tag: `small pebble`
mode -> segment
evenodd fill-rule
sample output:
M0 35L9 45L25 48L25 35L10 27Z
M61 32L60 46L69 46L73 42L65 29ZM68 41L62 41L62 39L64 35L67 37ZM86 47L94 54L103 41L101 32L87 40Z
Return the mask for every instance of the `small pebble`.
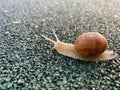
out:
M19 79L18 82L18 84L24 84L25 83L24 80Z
M9 11L6 9L3 11L6 13Z
M10 34L7 30L4 34L7 36Z

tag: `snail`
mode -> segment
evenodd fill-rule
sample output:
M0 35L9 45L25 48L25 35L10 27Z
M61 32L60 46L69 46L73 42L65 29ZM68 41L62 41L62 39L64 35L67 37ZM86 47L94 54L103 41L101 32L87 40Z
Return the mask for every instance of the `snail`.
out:
M118 55L114 52L109 50L106 50L108 45L107 39L101 34L97 32L88 32L81 34L83 35L78 36L74 43L75 44L65 43L59 40L54 30L52 28L52 31L56 39L56 41L53 40L42 34L41 36L45 38L47 40L53 43L54 45L53 49L57 50L57 52L61 54L75 59L79 59L85 61L91 61L96 62L109 60L113 59Z

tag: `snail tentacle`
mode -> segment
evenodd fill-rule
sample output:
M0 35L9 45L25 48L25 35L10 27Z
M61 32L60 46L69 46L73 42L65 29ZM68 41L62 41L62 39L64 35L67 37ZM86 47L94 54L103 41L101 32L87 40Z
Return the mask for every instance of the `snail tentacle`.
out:
M46 40L50 41L55 44L56 42L53 40L42 34L40 35L46 39Z
M52 31L55 37L57 42L60 41L57 36L53 28Z

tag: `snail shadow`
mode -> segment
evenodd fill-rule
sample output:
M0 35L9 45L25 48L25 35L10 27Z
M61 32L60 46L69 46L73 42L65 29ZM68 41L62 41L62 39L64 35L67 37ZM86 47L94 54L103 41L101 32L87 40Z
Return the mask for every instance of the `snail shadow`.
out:
M96 79L98 81L102 79L101 77L104 77L108 71L107 71L112 64L112 61L98 62L99 63L93 62L82 61L78 60L72 59L68 57L61 57L64 59L61 59L59 63L62 65L60 65L63 71L67 72L69 71L69 74L65 75L68 77L73 76L71 77L82 78L80 79L87 81L85 82L90 81L92 80L92 81ZM62 73L66 74L64 72Z

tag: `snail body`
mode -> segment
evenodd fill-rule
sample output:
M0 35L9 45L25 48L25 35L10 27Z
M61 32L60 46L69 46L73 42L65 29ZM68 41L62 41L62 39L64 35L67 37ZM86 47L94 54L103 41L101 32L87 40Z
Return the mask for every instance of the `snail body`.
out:
M107 42L106 38L104 36L97 32L90 32L84 33L77 38L74 43L75 44L65 43L63 42L58 39L57 35L56 35L54 30L52 29L54 35L56 39L56 41L53 40L49 38L44 35L40 35L43 37L47 40L52 41L50 42L54 43L54 47L53 47L56 51L57 49L57 52L61 54L72 58L79 59L85 61L94 61L96 62L109 60L113 59L118 55L112 51L106 50L108 42L107 44Z

